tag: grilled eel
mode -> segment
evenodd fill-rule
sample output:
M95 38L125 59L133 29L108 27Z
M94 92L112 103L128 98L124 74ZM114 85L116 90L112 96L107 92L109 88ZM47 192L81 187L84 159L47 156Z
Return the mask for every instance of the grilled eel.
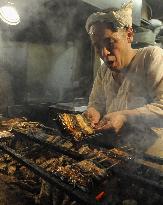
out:
M94 131L89 122L83 115L79 114L75 115L74 114L70 114L62 113L64 114L59 114L59 119L60 117L61 122L65 129L71 133L74 137L75 140L78 141L82 140L85 137L83 136L89 135L94 133Z

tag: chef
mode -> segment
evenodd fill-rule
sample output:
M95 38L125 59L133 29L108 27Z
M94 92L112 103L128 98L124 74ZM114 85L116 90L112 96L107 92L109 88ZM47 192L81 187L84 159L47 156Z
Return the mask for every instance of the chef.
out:
M149 126L163 127L163 54L163 50L156 46L151 46L138 49L133 49L131 46L134 34L132 26L132 2L130 1L119 9L111 9L101 12L94 13L88 17L86 24L86 29L90 37L93 46L99 56L104 62L98 70L89 99L88 109L87 107L86 115L91 119L92 125L96 129L112 129L117 133L119 133L126 123L136 124L138 123L142 124L143 123Z

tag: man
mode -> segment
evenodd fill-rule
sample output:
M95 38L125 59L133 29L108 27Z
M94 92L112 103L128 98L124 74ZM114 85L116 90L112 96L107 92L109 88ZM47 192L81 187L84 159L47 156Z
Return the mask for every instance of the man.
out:
M163 118L163 50L158 47L149 47L138 49L132 49L131 44L133 40L132 17L132 7L131 2L122 6L120 10L115 10L93 13L87 20L86 29L90 36L93 45L95 49L104 63L98 70L92 89L86 114L91 120L93 126L97 129L113 129L118 133L124 126L126 122L132 123L133 124L138 122L147 124L151 126L162 126Z

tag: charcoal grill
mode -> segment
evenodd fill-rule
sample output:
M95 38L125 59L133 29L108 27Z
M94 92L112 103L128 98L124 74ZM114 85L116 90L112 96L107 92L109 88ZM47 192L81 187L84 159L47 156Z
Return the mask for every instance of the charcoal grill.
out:
M15 136L14 139L15 141L19 140L23 142L26 140L30 141L29 147L26 149L26 153L30 152L28 148L33 144L37 144L39 147L39 152L43 153L45 149L50 152L54 152L60 155L65 155L75 160L80 161L86 159L91 159L94 163L103 168L107 171L107 175L104 179L100 181L92 188L91 192L84 191L78 187L74 187L71 185L55 176L53 176L38 166L30 159L27 153L25 156L23 151L19 152L13 145L13 143L9 143L10 139L0 139L1 142L0 147L4 152L10 155L19 162L23 164L36 174L47 181L51 184L56 186L64 191L73 198L81 203L86 204L107 204L105 197L101 202L96 200L96 195L101 192L105 191L105 184L103 187L102 185L105 180L109 182L109 178L112 175L119 177L124 182L128 181L128 179L139 186L157 193L162 197L163 191L163 173L157 171L142 164L140 164L140 160L148 160L162 165L163 161L160 159L152 158L146 155L136 155L135 151L126 147L122 147L122 150L128 152L128 157L122 157L111 152L109 150L115 146L114 144L110 144L107 148L102 145L104 144L98 144L92 139L100 136L98 135L105 135L105 133L99 133L96 135L92 136L91 141L87 140L73 145L73 148L66 148L61 145L67 140L72 140L69 136L57 129L57 125L54 129L48 126L43 126L42 129L45 134L56 135L60 135L62 139L61 142L54 143L47 141L45 137L41 138L38 133L24 133L21 131L13 128L12 132ZM79 153L80 146L88 146L92 149L97 149L104 153L109 157L116 161L109 163L104 157L100 158L93 154L83 153ZM144 158L139 159L140 156ZM100 186L97 186L99 182ZM102 186L102 189L98 188Z
M51 153L52 151L51 146L47 146L50 144L45 144L45 146L42 145L42 142L39 144L34 143L29 136L29 140L24 136L16 135L18 136L6 139L1 139L1 141L0 148L6 153L10 155L20 163L26 166L32 171L39 176L47 181L51 184L56 186L67 193L68 194L76 200L81 202L85 204L100 204L98 203L100 202L96 201L96 194L101 190L98 190L95 186L92 194L91 192L87 193L86 191L79 190L79 188L75 187L75 188L72 186L61 180L53 175L50 174L46 171L35 164L31 158L31 156L35 156L35 153L45 153L45 149L48 153L48 147ZM30 153L28 149L27 150L27 145L30 146L31 151L32 149L32 145L36 145L39 146L39 150L37 146L37 148L34 153ZM24 145L18 150L14 150L13 148L18 140L19 141ZM53 149L53 153L60 155L62 151L61 149L59 154L59 152L57 152L58 148L55 151L55 153ZM57 147L53 147L54 149ZM35 142L37 141L36 139Z

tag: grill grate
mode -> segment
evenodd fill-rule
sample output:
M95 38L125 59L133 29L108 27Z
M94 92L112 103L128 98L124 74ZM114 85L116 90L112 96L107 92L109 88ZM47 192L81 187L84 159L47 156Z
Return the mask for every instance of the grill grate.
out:
M53 184L64 191L76 200L81 201L86 204L96 204L100 203L96 201L95 197L97 192L95 186L102 182L107 176L106 175L101 177L94 177L94 181L91 182L90 179L91 175L88 175L91 187L87 186L87 187L78 186L75 184L71 185L70 183L69 185L67 180L57 172L53 172L53 170L52 169L50 173L50 169L54 167L51 166L56 158L61 157L65 157L65 161L67 165L71 165L70 169L71 168L74 168L76 170L77 161L55 151L49 150L45 147L42 145L35 143L34 143L23 136L17 136L11 138L5 139L1 139L1 143L0 148L1 149L6 153L10 155L20 163L26 166L32 171L39 176L47 181L51 184ZM50 158L52 158L49 168L48 165L48 160L46 159L42 162L44 163L39 164L37 160L38 160L41 155L45 156L45 153ZM13 147L17 147L17 142L19 145L19 149L14 150ZM88 173L84 172L83 176ZM29 152L29 147L27 146L30 146L30 150ZM90 191L91 189L92 191L91 193ZM89 193L85 193L88 192L89 191Z
M129 178L136 183L148 188L149 186L158 192L162 194L163 192L163 183L160 182L161 173L156 173L151 168L151 172L153 175L152 179L147 175L148 169L144 166L140 167L138 160L134 156L134 150L130 150L126 147L118 148L103 148L92 143L89 145L84 144L89 141L82 141L78 144L73 141L71 141L69 137L65 136L58 135L58 130L42 125L35 129L20 127L13 127L11 132L15 135L4 138L0 138L0 148L6 153L10 155L19 162L28 167L30 170L50 183L55 185L66 192L70 195L75 199L86 204L102 204L99 202L97 202L95 196L99 192L101 184L110 177L111 173L115 174L120 177L125 179ZM56 174L53 166L48 165L48 160L52 160L51 165L57 157L62 157L66 159L67 163L65 166L68 165L67 170L73 169L78 171L81 160L86 160L94 164L105 172L101 177L93 173L91 180L89 181L91 189L87 188L84 188L84 186L78 186L69 181L66 177L62 177L63 169L62 169ZM44 157L48 154L51 159L45 159L45 164L41 167L37 160L38 160L40 156ZM98 133L92 136L93 138L103 134L104 133ZM86 171L84 176L90 177ZM62 146L67 143L70 147ZM91 191L88 193L86 192Z

